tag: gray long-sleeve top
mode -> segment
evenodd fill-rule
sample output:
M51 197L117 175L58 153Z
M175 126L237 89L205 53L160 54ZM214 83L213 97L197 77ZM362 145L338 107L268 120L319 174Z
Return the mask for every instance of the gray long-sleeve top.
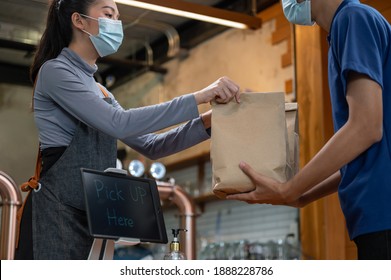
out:
M152 159L163 157L185 149L201 142L209 138L200 118L194 96L190 94L179 97L167 102L156 105L124 110L111 93L107 91L112 100L112 105L103 100L104 95L94 80L93 75L98 70L96 66L92 67L88 64L75 53L66 47L58 57L45 63L41 68L37 79L34 96L34 115L39 134L39 140L41 144L41 149L65 146L69 145L80 121L113 137L119 139L140 153ZM188 122L166 132L158 134L153 132L188 121Z

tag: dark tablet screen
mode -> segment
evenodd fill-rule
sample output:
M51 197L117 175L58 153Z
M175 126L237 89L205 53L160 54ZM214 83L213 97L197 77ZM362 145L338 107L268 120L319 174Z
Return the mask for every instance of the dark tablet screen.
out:
M143 242L167 243L167 238L163 215L161 208L159 194L155 180L133 177L120 174L103 172L87 169L81 169L83 183L85 194L86 207L90 234L95 237L108 239L129 238L138 239Z

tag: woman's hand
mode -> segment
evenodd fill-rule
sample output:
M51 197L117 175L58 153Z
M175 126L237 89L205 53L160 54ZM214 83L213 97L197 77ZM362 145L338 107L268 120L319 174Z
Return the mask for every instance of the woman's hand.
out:
M208 103L214 100L218 103L226 103L230 102L234 97L237 103L241 102L240 101L240 88L237 84L227 77L221 77L213 83L207 87L201 90L194 93L195 98L198 105L204 103Z

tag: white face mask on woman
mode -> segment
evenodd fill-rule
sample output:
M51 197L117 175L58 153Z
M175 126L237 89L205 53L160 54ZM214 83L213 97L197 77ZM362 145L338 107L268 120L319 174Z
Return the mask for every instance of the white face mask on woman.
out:
M112 54L118 51L119 48L122 43L123 37L123 31L122 22L118 20L114 20L106 18L99 17L98 19L82 14L80 14L84 17L91 18L89 19L97 20L99 24L99 32L97 35L93 35L83 29L82 31L90 35L90 39L99 55L102 57Z
M312 19L311 14L311 1L309 0L304 0L303 2L299 3L295 0L282 0L282 2L284 14L288 21L294 24L303 25L312 25L315 23Z

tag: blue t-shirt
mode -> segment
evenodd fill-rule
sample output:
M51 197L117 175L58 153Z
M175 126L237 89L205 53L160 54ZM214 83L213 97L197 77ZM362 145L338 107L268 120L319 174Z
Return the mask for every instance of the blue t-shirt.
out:
M329 54L329 82L333 112L333 118L335 131L339 130L348 120L349 110L346 98L348 72L352 71L366 75L381 86L383 102L383 136L381 141L373 145L354 160L341 169L341 182L339 188L339 195L341 206L345 216L349 234L351 239L363 234L384 230L391 229L391 85L391 29L390 25L379 12L369 6L361 4L358 0L344 0L336 12L332 23L328 39L330 45Z

